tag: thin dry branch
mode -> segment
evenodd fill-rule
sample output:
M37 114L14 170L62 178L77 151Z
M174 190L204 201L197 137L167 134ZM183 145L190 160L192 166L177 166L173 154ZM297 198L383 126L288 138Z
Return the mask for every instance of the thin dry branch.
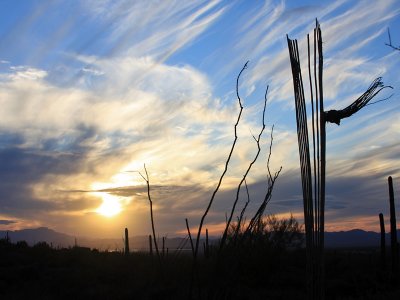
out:
M247 196L247 199L238 219L237 226L236 225L234 236L233 235L234 244L236 243L240 230L241 229L243 220L244 214L250 202L250 198L249 191L246 179L245 180L244 182Z
M388 31L388 35L389 43L386 43L384 44L390 47L394 50L400 51L400 46L397 47L392 44L392 42L389 28L386 30Z
M236 193L236 197L231 210L220 244L220 252L224 246L227 236L229 227L231 223L233 215L234 214L239 197L240 191L241 188L243 183L245 182L246 178L255 162L257 161L260 151L261 151L260 142L261 137L265 129L265 116L266 106L267 100L268 86L267 86L264 98L264 104L262 118L262 126L260 131L257 137L253 137L255 141L257 146L257 150L256 154L253 159L250 163L237 188Z
M192 238L188 222L188 221L187 217L185 220L188 233L188 235L190 242L192 253L194 257L195 252L194 251L194 247Z
M181 240L181 241L178 245L174 252L173 253L173 258L175 259L179 257L177 256L179 256L186 245L189 239L188 235L187 237L186 235L185 238Z
M147 185L147 193L150 206L150 213L152 230L154 243L156 251L156 253L160 263L161 265L161 259L158 247L156 235L155 230L154 220L153 211L153 202L151 198L149 178L146 166L144 163L144 168L146 176L145 178L139 171L140 176L144 179Z
M237 127L241 118L243 107L239 93L239 80L242 73L247 67L249 61L247 61L239 73L237 77L236 84L236 91L238 102L240 108L237 120L234 126L234 136L235 134L234 140L232 144L231 149L225 164L224 170L220 177L219 181L212 195L208 205L201 219L196 239L196 244L195 248L194 257L196 259L198 253L198 249L200 240L201 232L203 225L205 219L213 203L215 197L219 189L223 179L227 171L228 166L238 138L237 133Z
M256 225L260 222L265 211L266 207L270 200L272 196L272 193L276 179L278 178L280 173L282 169L282 165L280 168L273 176L270 169L270 160L272 152L273 138L273 134L274 126L272 126L270 137L270 141L269 152L267 162L268 179L267 184L268 186L266 194L263 201L260 206L259 208L253 217L250 221L248 226L245 231L243 237L245 237L250 234Z

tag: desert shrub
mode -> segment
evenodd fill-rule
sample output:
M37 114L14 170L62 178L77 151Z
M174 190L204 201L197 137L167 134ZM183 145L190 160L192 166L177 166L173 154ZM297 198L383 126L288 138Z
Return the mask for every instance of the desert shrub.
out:
M266 232L268 239L272 246L281 249L298 249L303 246L304 240L303 226L299 224L297 220L291 215L289 219L284 218L280 219L276 218L273 214L267 217L266 226Z
M274 215L270 215L265 218L259 220L253 228L246 227L246 224L233 223L230 228L228 235L228 245L237 248L245 248L264 247L273 248L281 250L292 249L298 249L302 247L304 242L304 233L303 227L292 215L288 218L278 218Z
M295 286L303 284L294 270L302 269L304 252L303 245L303 227L292 215L288 218L277 218L274 214L260 219L250 230L245 221L237 227L239 222L231 224L226 242L226 246L219 252L216 258L216 270L209 279L213 282L210 285L218 286L218 290L228 291L234 292L238 287L259 290L275 286L281 282Z
M16 244L16 247L22 249L27 249L29 247L27 242L23 240L22 241L18 241Z
M46 242L45 241L41 241L41 242L36 243L33 247L37 249L45 250L49 250L51 249L50 245Z

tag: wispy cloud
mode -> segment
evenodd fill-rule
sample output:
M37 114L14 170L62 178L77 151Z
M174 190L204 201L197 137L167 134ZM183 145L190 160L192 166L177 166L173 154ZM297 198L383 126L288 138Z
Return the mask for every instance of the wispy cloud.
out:
M16 223L16 221L12 220L0 220L0 224L3 225L8 225Z

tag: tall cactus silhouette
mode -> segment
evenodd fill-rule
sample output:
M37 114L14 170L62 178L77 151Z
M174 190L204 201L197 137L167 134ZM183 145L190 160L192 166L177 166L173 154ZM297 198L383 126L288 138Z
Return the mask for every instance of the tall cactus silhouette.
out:
M309 299L324 299L324 250L325 194L326 142L326 123L330 122L339 125L341 120L351 116L367 105L382 89L386 88L380 78L375 79L365 93L344 109L324 112L323 75L323 66L322 35L320 25L317 20L314 31L313 64L313 72L311 66L310 38L307 34L308 54L308 73L311 103L312 147L310 146L307 113L297 40L287 39L293 80L298 140L302 186L306 237L307 269L307 282ZM313 160L310 158L311 151Z
M395 208L394 198L393 181L391 176L389 176L388 179L389 190L390 212L390 222L391 234L390 232L391 238L391 247L392 267L392 271L396 278L397 277L399 269L399 257L397 239L396 217Z
M125 241L124 239L125 245L125 254L128 255L130 250L129 249L129 241L128 228L125 228Z
M153 255L153 250L152 241L152 237L153 236L149 235L149 254L152 255Z

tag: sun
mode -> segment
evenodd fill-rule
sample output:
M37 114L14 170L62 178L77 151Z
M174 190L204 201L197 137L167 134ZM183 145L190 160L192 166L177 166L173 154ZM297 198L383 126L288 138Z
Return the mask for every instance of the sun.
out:
M117 215L127 208L131 202L133 197L131 196L122 196L116 195L112 193L108 193L107 190L116 189L123 187L127 187L137 185L135 181L131 171L126 171L127 166L126 168L112 176L108 182L92 182L90 186L91 194L101 199L103 203L94 211L98 214L107 217L112 217Z
M119 214L122 210L121 200L119 197L111 195L107 193L103 192L96 192L97 196L101 197L103 201L103 203L96 210L97 213L106 217L112 217Z

